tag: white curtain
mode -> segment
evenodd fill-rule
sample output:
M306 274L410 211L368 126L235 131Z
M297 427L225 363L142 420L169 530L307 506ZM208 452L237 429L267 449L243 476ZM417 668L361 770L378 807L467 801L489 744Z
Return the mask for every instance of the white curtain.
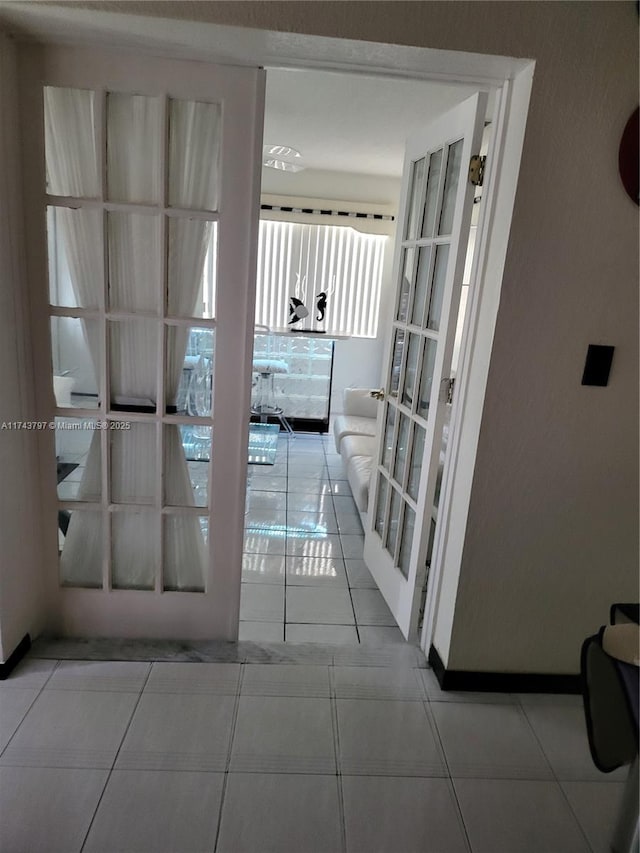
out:
M92 99L74 90L45 89L47 169L51 191L82 197L97 195L97 162L94 139ZM108 180L111 196L130 201L154 201L159 133L153 99L110 95L108 110ZM114 309L156 313L160 294L158 219L137 214L111 214L108 221L109 295ZM219 108L173 102L182 105L172 117L171 188L181 205L189 207L217 207L217 175ZM111 357L110 372L112 397L136 398L163 405L157 398L157 361L161 323L151 319L113 321L110 330ZM113 514L113 582L118 587L153 589L161 524L157 511L133 510ZM156 443L154 424L132 424L132 429L112 433L111 474L112 500L140 504L155 502ZM101 211L93 221L86 211L65 211L60 218L60 228L78 307L96 308L102 284ZM176 313L185 317L195 312L210 225L200 220L171 224L170 279ZM170 589L203 589L206 553L198 517L178 514L167 518L164 533L164 587ZM102 577L101 512L74 511L61 554L62 583L78 586L100 586ZM195 502L178 426L165 426L165 479L172 504L192 507ZM180 379L188 335L186 327L170 338L167 356L167 397L173 403ZM100 435L93 436L78 498L95 501L100 492ZM99 362L99 341L95 337L87 343L96 368Z

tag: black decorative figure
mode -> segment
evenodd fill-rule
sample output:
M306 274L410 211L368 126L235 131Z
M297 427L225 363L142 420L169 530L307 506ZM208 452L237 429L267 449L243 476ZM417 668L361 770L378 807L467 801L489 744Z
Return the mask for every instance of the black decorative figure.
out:
M289 302L289 317L288 324L293 324L303 319L308 316L309 310L304 305L302 301L295 297L291 296Z
M323 291L319 293L317 301L317 306L318 314L317 318L318 322L322 322L324 320L327 304L327 293Z

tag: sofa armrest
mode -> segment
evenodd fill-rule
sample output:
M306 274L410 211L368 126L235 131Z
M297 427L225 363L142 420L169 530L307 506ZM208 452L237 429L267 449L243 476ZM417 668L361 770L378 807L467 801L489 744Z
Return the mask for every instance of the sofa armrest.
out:
M367 388L345 388L343 396L344 410L344 414L376 419L378 412L377 408L378 404L377 400L370 396L371 390Z

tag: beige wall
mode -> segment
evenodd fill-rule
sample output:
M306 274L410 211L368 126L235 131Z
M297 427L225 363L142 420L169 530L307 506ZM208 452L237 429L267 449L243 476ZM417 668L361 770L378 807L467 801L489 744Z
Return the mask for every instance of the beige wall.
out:
M0 34L0 113L4 127L0 137L0 389L0 426L8 422L33 420L34 414L33 400L25 390L33 385L25 318L26 313L21 214L20 206L17 104L15 100L16 58L14 46ZM44 606L41 575L42 567L38 536L40 515L36 467L36 438L34 432L1 428L0 433L0 604L0 663L7 660L27 631L34 637L42 630Z
M537 66L490 371L453 631L449 648L441 648L450 668L505 671L576 672L580 640L605 621L611 600L638 598L638 341L637 208L621 189L617 171L617 145L627 118L637 103L637 13L633 2L476 3L456 2L378 2L156 3L128 3L131 12L204 19L221 23L357 39L534 58ZM580 382L588 342L616 345L611 381L607 388L582 388ZM100 3L97 8L123 10L119 3Z
M638 99L637 12L632 2L346 2L73 3L103 10L169 16L219 23L355 39L533 58L537 61L530 112L488 384L453 629L439 647L450 668L505 671L576 672L580 640L606 620L610 601L638 598L638 339L637 208L623 192L617 173L617 146L623 128ZM587 343L608 343L617 346L608 388L582 388L580 382Z

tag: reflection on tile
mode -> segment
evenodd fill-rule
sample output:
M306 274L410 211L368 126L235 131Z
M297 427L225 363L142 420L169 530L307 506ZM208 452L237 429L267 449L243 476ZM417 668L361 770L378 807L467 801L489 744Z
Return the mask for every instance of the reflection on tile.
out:
M282 621L274 622L246 621L239 621L239 641L267 642L284 642L284 626Z
M285 555L252 554L243 554L242 575L242 583L284 584L285 574Z
M243 549L244 553L257 553L275 555L285 555L285 536L283 531L272 531L268 536L264 532L250 531L246 531L244 538L244 545Z
M404 701L337 699L337 706L341 767L343 775L400 776L442 776L446 775L439 748L423 702Z
M19 853L70 853L80 850L105 784L108 774L108 770L37 767L0 767L0 799L1 807L0 846L3 851Z
M588 847L559 787L556 782L482 779L456 779L454 782L464 821L474 853L496 853L500 851L512 853L588 853Z
M278 585L243 583L241 590L240 619L246 621L284 622L284 586Z
M255 531L266 536L277 535L282 535L286 528L286 510L274 511L259 509L254 509L253 506L245 516L245 532Z
M297 477L291 476L292 469L290 464L289 475L287 479L287 492L290 494L301 493L306 494L312 492L324 494L331 494L331 488L329 480L324 478L308 477Z
M175 853L179 851L203 851L212 849L216 834L224 774L162 771L127 771L115 770L110 777L84 848L84 853L112 853L116 851L153 851L157 853Z
M123 692L141 692L150 670L150 664L141 662L112 661L108 662L74 661L61 661L46 685L46 689L59 689Z
M325 853L332 853L341 849L340 815L337 782L335 776L229 773L217 853Z
M452 777L514 779L552 779L551 770L519 706L505 704L501 705L439 702L431 706L444 748Z
M377 589L351 589L351 593L355 612L358 624L367 625L396 626L395 620L381 594Z
M351 490L349 485L346 479L331 479L331 492L334 496L347 497L351 496Z
M586 835L594 853L610 853L612 840L616 825L625 787L624 783L598 782L560 782L573 812Z
M450 782L444 779L344 776L343 783L347 853L389 853L394 850L406 853L465 853L468 849L461 820Z
M341 698L370 699L387 699L420 701L423 697L421 686L418 681L416 673L412 668L396 669L389 667L334 666L333 671L336 697Z
M295 624L287 622L285 629L285 640L290 643L312 643L339 644L358 644L358 636L355 627L340 625L308 624Z
M287 585L316 586L326 586L347 587L347 579L343 560L339 558L292 557L287 557Z
M263 475L265 476L252 476L251 481L251 488L252 492L262 491L273 492L287 492L287 477L283 476Z
M289 587L286 591L286 603L287 621L299 623L311 623L351 625L355 624L349 591L345 589L338 589L322 587Z
M516 698L514 694L506 693L475 692L469 691L442 691L433 669L424 669L419 672L428 699L432 702L477 702L487 704L516 704Z
M333 495L333 501L336 513L336 514L345 513L358 514L358 509L350 493L348 496L343 496Z
M254 664L244 666L242 689L242 695L249 695L319 697L330 697L329 680L329 670L327 666L310 665L302 666L291 664Z
M335 761L330 700L322 698L301 698L241 695L239 704L230 765L232 771L319 773L335 773Z
M289 512L325 512L329 514L334 514L332 497L328 494L321 494L313 491L308 493L291 493L287 494L287 508Z
M240 665L232 663L206 663L202 662L188 663L178 662L174 663L156 662L153 666L145 688L145 693L175 693L235 695L239 688Z
M231 696L157 693L144 693L141 698L121 748L116 765L118 769L223 771L226 765L235 699Z
M349 586L352 588L358 588L377 589L377 586L364 560L362 559L346 559L345 563Z
M309 536L302 534L298 536L288 535L286 543L286 554L294 556L327 557L335 557L342 558L342 550L339 536L335 534L324 534L313 536Z
M111 766L138 698L138 694L61 690L45 690L40 695L30 710L0 759L0 764L37 767L98 768L107 768Z
M2 751L16 730L32 704L38 695L39 690L30 688L14 688L10 690L0 691L0 752Z
M252 489L249 500L249 507L251 511L270 511L277 512L286 510L287 500L286 492L274 492Z
M337 523L333 512L316 513L312 512L301 512L288 510L287 515L287 535L299 534L304 535L310 535L330 533L336 534L338 532Z
M527 705L525 712L558 779L565 780L623 781L625 777L625 769L621 768L609 774L602 774L595 766L591 757L588 744L584 712L582 708L568 705L540 705Z

